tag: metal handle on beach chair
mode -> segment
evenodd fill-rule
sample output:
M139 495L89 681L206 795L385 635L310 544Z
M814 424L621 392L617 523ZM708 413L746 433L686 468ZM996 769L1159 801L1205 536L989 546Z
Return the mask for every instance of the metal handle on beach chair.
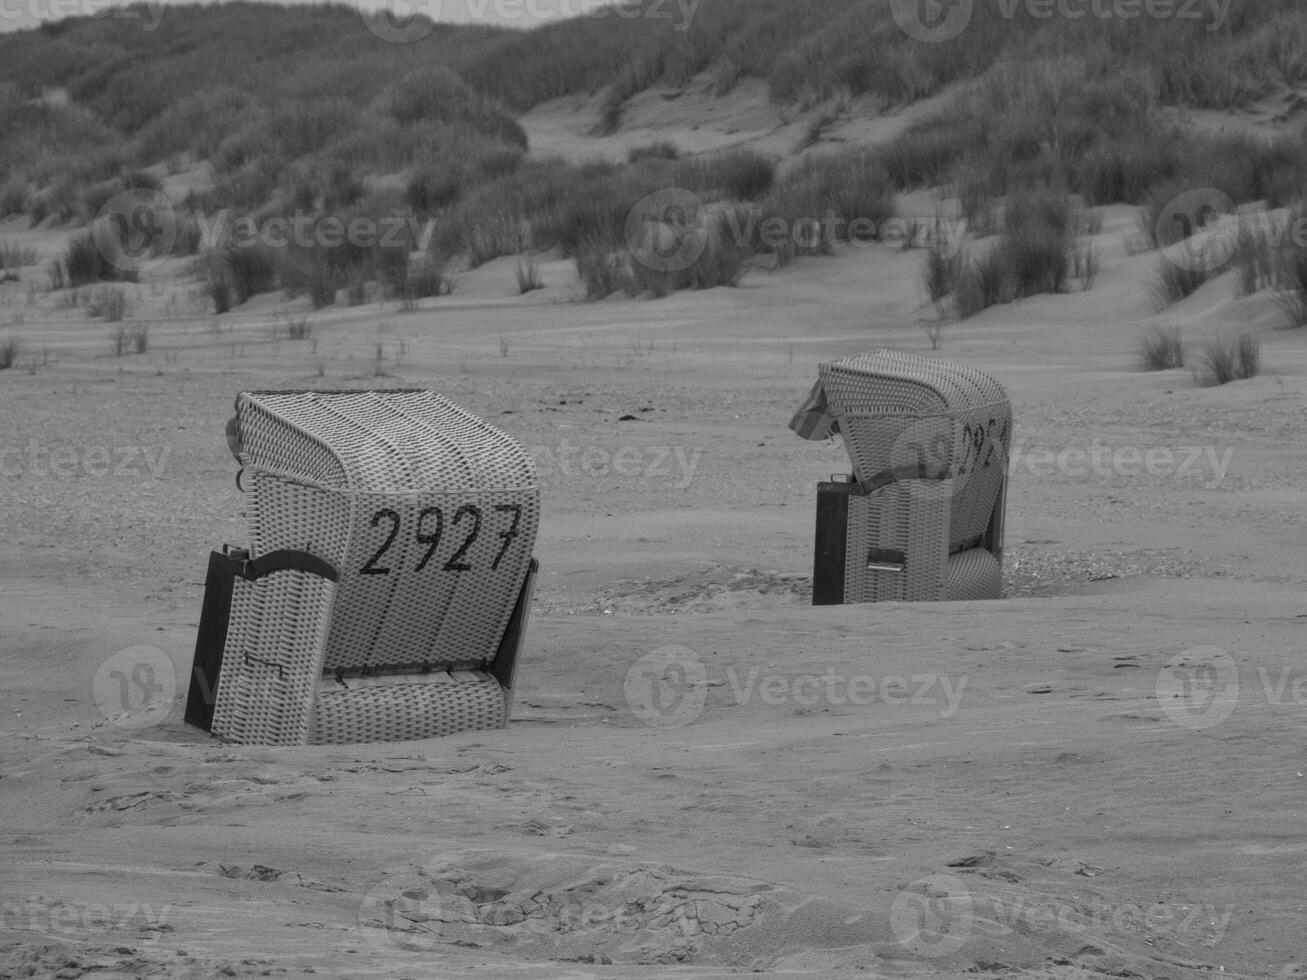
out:
M903 573L906 569L906 555L903 551L873 547L869 550L865 566L868 571L877 571L897 573Z

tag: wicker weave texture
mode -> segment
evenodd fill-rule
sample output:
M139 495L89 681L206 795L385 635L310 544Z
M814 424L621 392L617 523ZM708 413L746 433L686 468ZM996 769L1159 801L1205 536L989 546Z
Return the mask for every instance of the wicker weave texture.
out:
M256 583L237 584L213 729L235 740L285 743L392 740L502 724L508 715L505 694L492 677L469 670L485 668L495 656L528 570L539 520L539 492L532 459L515 440L438 395L426 391L242 393L236 406L250 498L247 512L254 555L285 549L308 551L333 563L342 575L334 586L301 573L275 573ZM418 673L409 683L382 687L342 688L339 675Z
M300 744L311 721L336 585L317 576L297 571L280 571L257 582L236 581L226 643L213 714L213 731L237 742L259 744Z
M883 472L917 469L936 478L912 482L916 496L934 499L947 492L953 504L950 517L951 546L984 534L1005 479L1012 428L1011 407L1004 387L983 371L965 364L883 349L820 365L820 377L859 482L872 485Z
M430 738L457 732L501 727L507 717L506 693L495 678L480 672L461 671L456 673L438 672L420 682L373 688L346 689L333 679L324 678L317 695L317 706L307 741L311 744L329 744Z
M943 598L945 568L948 556L949 518L950 501L947 497L931 500L916 499L911 484L895 483L867 496L851 496L848 518L848 547L846 555L845 596L847 602L904 601L938 600ZM886 571L867 568L868 553L874 548L902 553L907 559L903 571ZM910 513L912 520L902 519Z
M996 599L1002 597L1002 569L1000 560L993 554L980 546L958 552L950 556L948 564L944 599L951 601L982 600Z
M850 497L845 568L845 602L914 601L952 601L1000 598L1002 593L1001 560L982 547L967 548L949 555L949 499L914 500L910 485L896 484L869 495ZM868 556L873 548L902 553L906 560L902 571L868 568ZM895 520L895 514L911 513L911 521Z

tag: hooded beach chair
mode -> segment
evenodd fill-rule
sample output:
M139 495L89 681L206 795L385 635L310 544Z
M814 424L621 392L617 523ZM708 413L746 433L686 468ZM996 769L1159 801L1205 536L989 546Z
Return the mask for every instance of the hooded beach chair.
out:
M818 484L813 603L984 599L1001 597L1003 528L1008 453L1012 437L1012 413L1006 389L988 374L966 364L882 349L819 365L819 380L789 425L804 438L821 439L840 434L853 466L853 476Z
M239 395L227 437L244 468L238 480L246 494L250 547L211 554L185 720L234 742L269 744L343 743L413 739L508 724L516 661L526 624L537 565L532 555L539 514L539 490L532 458L516 440L431 391L246 392Z

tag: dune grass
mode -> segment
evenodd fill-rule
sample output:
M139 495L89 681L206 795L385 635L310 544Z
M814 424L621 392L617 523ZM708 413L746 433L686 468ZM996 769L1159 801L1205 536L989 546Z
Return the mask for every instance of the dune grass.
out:
M1097 275L1100 259L1083 234L1092 227L1090 220L1069 195L1046 191L1036 191L1010 195L1002 208L1000 233L994 238L973 243L957 255L948 255L938 237L926 251L922 275L929 299L942 309L945 297L952 296L954 314L965 320L991 307L1039 294L1067 292L1077 278L1087 290Z
M4 239L0 239L0 269L17 269L27 266L36 266L39 262L39 253L34 247L23 245Z
M1155 325L1139 340L1138 353L1144 369L1150 371L1158 371L1183 367L1186 360L1186 350L1180 327Z
M1261 358L1261 341L1257 334L1251 331L1245 331L1233 336L1218 336L1208 339L1200 349L1192 370L1195 379L1200 385L1209 386L1223 385L1233 381L1250 379L1260 374Z
M521 295L544 288L544 284L540 272L540 261L536 256L519 260L516 271L516 279L518 291Z
M99 233L95 230L87 230L74 236L66 247L62 264L69 286L78 287L104 281L112 281L123 278L129 278L122 267L114 261L112 251L115 241L110 229L100 229Z
M953 295L959 312L1094 281L1101 256L1046 214L1000 216L999 201L1076 195L1085 206L1124 202L1143 206L1145 235L1156 245L1162 211L1183 189L1210 187L1237 203L1290 204L1307 184L1307 145L1301 135L1266 141L1238 135L1195 136L1161 114L1164 106L1229 109L1246 105L1281 84L1307 81L1307 25L1293 0L1232 0L1225 21L1036 17L1024 4L977 0L967 30L942 44L920 44L899 28L889 3L858 0L705 0L684 23L684 8L654 0L630 0L623 16L580 17L527 31L437 24L418 42L393 45L372 32L349 4L292 9L243 3L178 8L146 32L126 18L80 18L0 37L0 214L27 213L33 222L85 223L117 192L151 179L142 169L211 160L216 186L184 203L209 215L224 209L265 220L302 211L317 221L364 206L374 184L400 176L407 213L439 221L431 261L440 268L457 254L475 265L501 255L557 246L599 273L623 248L630 209L654 192L678 188L726 208L726 268L704 281L730 281L733 256L817 254L878 236L899 190L953 186L973 231L1001 239L960 259L927 252L926 289L935 302ZM748 150L690 156L668 142L636 147L623 165L576 165L525 159L526 137L514 113L562 96L600 95L599 131L618 127L631 97L654 87L675 94L705 77L719 96L750 78L764 80L773 101L792 107L846 106L859 97L889 107L956 87L956 97L882 147L809 160L781 180L774 161ZM359 299L363 276L375 276L389 294L416 289L393 256L322 255L303 249L278 256L276 282L326 303L342 287ZM1297 323L1307 317L1300 298L1303 272L1290 256L1276 256L1273 274L1253 264L1250 288L1264 288L1270 275ZM247 273L224 268L210 284L229 305L248 295ZM1159 296L1182 296L1196 277L1163 272ZM103 277L72 252L64 259L75 285ZM189 225L180 254L198 251L196 230ZM782 236L764 236L769 219ZM60 88L71 101L47 97Z
M1150 292L1155 310L1161 311L1193 294L1211 278L1214 273L1205 268L1179 264L1164 255L1159 260L1150 284Z
M1237 271L1236 296L1247 296L1264 289L1272 290L1276 301L1284 311L1291 327L1307 326L1307 207L1300 205L1279 213L1263 212L1241 217L1232 261Z
M1297 247L1283 251L1277 262L1276 273L1277 299L1289 319L1291 325L1297 327L1307 325L1307 248Z

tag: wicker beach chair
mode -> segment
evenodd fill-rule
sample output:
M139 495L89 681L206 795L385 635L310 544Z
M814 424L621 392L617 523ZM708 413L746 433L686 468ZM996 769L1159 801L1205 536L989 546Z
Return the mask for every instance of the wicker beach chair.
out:
M510 437L433 392L409 391L246 392L237 397L235 426L227 432L242 464L251 547L212 553L185 720L235 742L267 744L313 744L413 739L508 724L516 659L524 632L537 564L532 555L539 514L539 492L532 457Z
M819 484L813 604L834 604L844 602L950 600L999 598L1002 590L1002 549L1008 452L1012 437L1012 413L1005 389L987 373L965 364L883 349L819 365L819 381L790 424L797 433L813 440L841 433L853 467L852 477Z

